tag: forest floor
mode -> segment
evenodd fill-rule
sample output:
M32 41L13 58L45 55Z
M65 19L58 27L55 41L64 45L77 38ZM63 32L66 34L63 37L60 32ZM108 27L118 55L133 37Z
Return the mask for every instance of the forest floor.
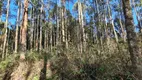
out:
M102 46L99 46L95 45L91 48L88 49L85 53L81 54L77 52L75 48L71 48L70 50L65 51L65 53L62 53L62 51L58 51L54 50L49 52L44 52L39 53L35 51L27 53L26 58L25 60L19 60L19 54L15 54L9 55L10 56L6 59L2 61L0 61L0 80L135 80L135 78L131 72L131 63L128 49L127 45L123 44L118 44L120 45L116 47L113 43L113 45L109 45L111 46L107 48L106 45Z
M0 68L1 72L0 73L0 80L46 80L50 78L51 78L51 76L52 72L50 68L50 65L49 60L48 62L46 58L48 57L44 57L44 59L39 59L37 60L32 57L33 58L22 60L11 60L13 58L9 58L10 60L8 60L2 61L0 65L1 65ZM15 57L15 59L19 57L17 54ZM15 56L10 56L13 57ZM36 58L35 55L34 57Z

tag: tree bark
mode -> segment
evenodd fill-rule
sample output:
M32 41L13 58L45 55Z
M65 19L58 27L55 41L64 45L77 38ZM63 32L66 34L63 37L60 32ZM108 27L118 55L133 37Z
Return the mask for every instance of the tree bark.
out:
M85 51L86 47L86 40L85 35L84 22L83 17L83 13L82 9L83 11L82 6L80 0L78 0L78 10L79 22L80 32L79 30L80 38L81 42L80 47L81 50L80 50L82 54L82 51Z
M6 17L5 28L6 28L4 41L3 49L3 53L2 60L5 56L5 53L7 41L7 37L8 29L7 31L8 27L8 23L9 13L10 4L10 0L8 0L7 5L7 12Z
M123 2L123 8L125 20L125 25L127 34L127 38L129 50L131 59L133 72L134 74L137 78L137 80L141 80L142 78L142 70L141 59L140 61L141 56L138 46L136 37L136 33L134 32L133 21L132 13L130 5L130 0L122 0Z
M66 44L65 40L66 42L65 37L65 22L64 18L65 12L64 4L65 4L64 0L62 0L61 5L62 5L61 12L61 30L62 36L61 34L62 38L62 46L65 50L66 46Z
M21 54L20 58L23 59L25 58L26 46L27 35L28 21L28 0L24 0L24 9L23 20L21 28L21 43L20 41L21 47L21 51L22 53L21 52L22 56Z
M30 32L31 30L30 41L30 48L31 52L33 49L33 45L34 41L33 43L34 35L34 8L32 8L31 17L31 21L30 26L31 24L31 28Z
M43 13L43 3L40 10L40 43L39 48L41 52L42 49L42 31L43 25L42 25ZM42 2L43 2L43 1L42 0Z
M108 10L111 21L111 22L113 29L114 34L116 42L118 43L118 36L115 29L114 22L114 21L111 14L109 1L107 0L107 2Z
M18 33L19 29L19 25L20 21L19 23L20 19L21 5L20 7L21 2L19 1L18 0L18 5L19 9L18 7L17 17L17 21L16 28L15 41L15 53L17 53L18 47L18 36L19 34L18 35L19 31Z

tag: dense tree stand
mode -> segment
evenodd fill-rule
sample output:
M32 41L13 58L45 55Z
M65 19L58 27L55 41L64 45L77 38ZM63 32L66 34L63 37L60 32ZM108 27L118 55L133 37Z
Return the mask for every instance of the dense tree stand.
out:
M142 80L142 31L142 0L0 0L0 80Z

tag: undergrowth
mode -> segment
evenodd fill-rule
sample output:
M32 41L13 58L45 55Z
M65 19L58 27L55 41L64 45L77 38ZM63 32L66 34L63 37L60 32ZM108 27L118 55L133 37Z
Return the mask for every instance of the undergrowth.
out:
M47 77L47 80L135 80L135 78L131 72L131 63L128 48L127 44L125 43L126 44L112 45L108 45L112 47L109 47L105 45L107 44L102 45L102 47L95 45L87 48L86 51L81 54L82 53L79 53L75 47L71 47L68 49L64 51L63 51L59 49L55 48L51 51L50 52L45 50L39 53L39 52L34 51L30 52L32 51L27 52L26 57L26 61L30 62L34 62L42 60L47 59L47 61L50 61L51 65L50 67L52 72L52 76L51 77ZM18 61L19 56L17 53L15 57L15 55L11 55L6 59L5 60L0 62L0 71L3 72L4 72L4 70L13 64L14 64L14 62ZM40 77L36 76L32 78L35 80L38 80L39 78Z

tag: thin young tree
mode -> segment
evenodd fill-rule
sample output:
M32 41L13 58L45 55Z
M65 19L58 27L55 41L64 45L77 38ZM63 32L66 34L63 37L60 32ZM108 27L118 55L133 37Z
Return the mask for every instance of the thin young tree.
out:
M9 14L10 4L10 0L8 0L7 3L7 12L6 16L5 29L6 29L5 34L4 42L3 49L3 54L2 58L6 57L5 56L5 53L7 41L7 37L8 29L8 22Z
M111 22L113 29L116 42L118 42L118 36L115 29L114 20L113 20L110 7L109 0L107 0L107 4L109 16L110 16Z
M43 15L43 4L41 4L40 13L40 43L39 48L41 52L42 48L42 33L43 29L42 31L43 27L43 21L42 23ZM43 3L43 0L40 1Z
M18 35L19 31L19 27L20 19L21 5L21 1L18 1L18 5L17 18L16 28L15 41L15 51L13 52L17 53L18 47L18 37L19 33Z

